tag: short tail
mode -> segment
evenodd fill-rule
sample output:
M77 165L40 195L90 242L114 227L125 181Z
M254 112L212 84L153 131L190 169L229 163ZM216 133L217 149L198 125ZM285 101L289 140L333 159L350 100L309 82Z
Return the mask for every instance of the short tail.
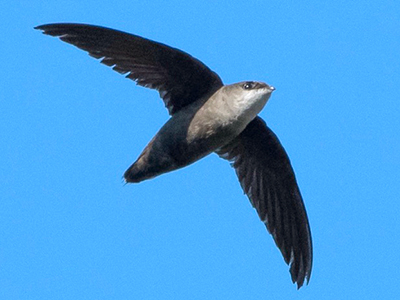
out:
M162 174L176 169L182 166L177 165L175 160L169 155L165 152L160 150L160 147L154 149L153 145L155 138L153 138L150 142L145 148L136 161L128 168L124 174L124 178L126 183L137 183L145 180L150 179Z
M147 179L149 179L155 176L153 173L153 175L149 174L148 170L139 167L136 161L135 163L130 166L125 172L124 174L124 178L126 183L137 183Z

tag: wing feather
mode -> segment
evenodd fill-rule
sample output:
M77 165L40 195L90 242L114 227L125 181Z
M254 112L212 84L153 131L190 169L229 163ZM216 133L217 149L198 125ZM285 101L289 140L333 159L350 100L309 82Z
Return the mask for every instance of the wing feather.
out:
M305 280L309 281L312 267L312 244L310 228L306 212L289 158L278 139L261 118L256 117L235 140L217 151L220 156L231 161L243 189L249 198L251 203L273 237L277 246L280 250L286 263L290 265L290 271L293 282L297 282L298 288L302 286Z

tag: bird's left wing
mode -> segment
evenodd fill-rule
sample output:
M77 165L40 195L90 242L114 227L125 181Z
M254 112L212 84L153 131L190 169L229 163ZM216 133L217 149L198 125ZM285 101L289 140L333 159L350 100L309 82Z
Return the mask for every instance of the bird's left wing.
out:
M34 28L42 30L44 34L58 37L62 40L88 52L91 56L100 59L102 63L111 67L116 71L135 81L142 86L158 90L171 115L205 95L213 92L223 85L219 76L200 61L186 53L178 49L131 34L103 27L81 24L58 23L38 26Z
M235 169L242 188L249 198L253 206L273 237L284 258L285 262L290 265L290 271L293 282L297 282L298 288L302 286L305 280L310 278L312 266L312 245L310 228L306 212L300 192L296 182L295 176L288 157L284 149L275 134L271 131L260 117L256 117L237 138L216 152L223 158L230 160Z

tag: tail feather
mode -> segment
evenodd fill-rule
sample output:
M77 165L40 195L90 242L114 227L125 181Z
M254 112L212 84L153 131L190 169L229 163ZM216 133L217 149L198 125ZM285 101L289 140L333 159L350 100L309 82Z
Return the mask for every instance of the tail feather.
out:
M168 171L158 165L144 164L143 163L139 158L138 160L127 169L124 174L124 178L126 183L138 183L145 180L153 178L164 173Z
M153 139L146 147L141 154L137 160L128 168L124 174L124 178L127 183L136 183L140 182L144 180L150 179L162 174L179 168L175 160L171 156L164 152L155 150L153 146Z

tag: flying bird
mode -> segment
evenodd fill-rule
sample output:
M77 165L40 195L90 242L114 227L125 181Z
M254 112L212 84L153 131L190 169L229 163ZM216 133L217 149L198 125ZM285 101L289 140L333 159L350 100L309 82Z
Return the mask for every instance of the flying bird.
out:
M312 244L310 228L305 208L289 158L277 137L258 115L274 91L274 87L262 82L248 81L224 85L220 77L199 60L180 50L145 38L108 28L90 25L61 23L35 26L45 34L58 37L62 40L88 52L93 57L142 86L157 90L170 114L170 118L147 145L137 159L124 174L126 183L137 183L189 165L213 152L222 158L230 161L235 170L241 186L283 255L285 262L289 265L292 280L299 288L310 279L312 264Z

